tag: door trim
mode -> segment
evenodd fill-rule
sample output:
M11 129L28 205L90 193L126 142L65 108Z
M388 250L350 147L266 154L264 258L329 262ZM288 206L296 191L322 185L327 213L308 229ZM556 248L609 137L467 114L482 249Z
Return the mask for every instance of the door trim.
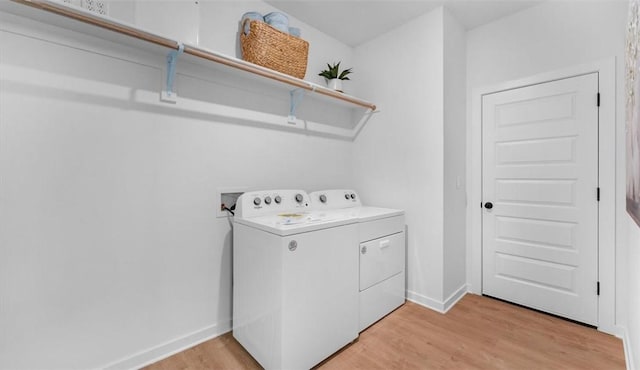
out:
M619 336L620 332L615 319L616 286L615 281L615 246L616 160L615 57L604 60L520 79L505 82L490 86L471 89L471 119L467 128L467 175L468 181L466 190L469 197L467 212L467 269L468 291L477 294L482 294L482 211L481 207L482 197L482 96L488 94L596 72L599 74L599 91L601 95L601 102L599 112L599 184L601 191L598 220L599 224L599 250L598 259L599 279L601 288L598 303L598 330Z

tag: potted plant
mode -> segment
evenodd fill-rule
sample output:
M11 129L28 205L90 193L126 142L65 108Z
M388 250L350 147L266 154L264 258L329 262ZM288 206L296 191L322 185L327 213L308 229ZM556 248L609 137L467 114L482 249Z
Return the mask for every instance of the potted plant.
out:
M340 62L334 64L333 65L327 64L328 69L322 71L318 74L325 78L328 87L332 89L337 91L342 92L342 80L351 80L347 76L352 73L352 67L339 72Z

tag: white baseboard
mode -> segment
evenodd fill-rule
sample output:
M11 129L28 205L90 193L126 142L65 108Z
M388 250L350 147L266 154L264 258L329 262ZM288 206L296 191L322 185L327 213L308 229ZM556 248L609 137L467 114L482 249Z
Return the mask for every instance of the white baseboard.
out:
M203 342L231 331L231 320L222 324L213 325L159 345L137 353L123 359L112 362L102 367L104 369L138 369L153 363L194 346Z
M407 291L407 300L415 303L440 313L444 314L450 309L466 294L467 290L466 284L464 284L443 302L433 299L412 291Z
M460 287L445 300L444 305L445 310L444 311L445 313L449 310L461 299L465 296L468 291L468 287L464 284Z
M407 300L422 306L440 313L444 313L444 303L430 298L415 292L411 291L407 291Z
M625 355L626 367L627 370L636 370L636 367L634 366L634 362L631 342L630 341L630 337L628 336L628 332L626 328L620 328L622 329L622 333L621 338L623 342L623 346Z

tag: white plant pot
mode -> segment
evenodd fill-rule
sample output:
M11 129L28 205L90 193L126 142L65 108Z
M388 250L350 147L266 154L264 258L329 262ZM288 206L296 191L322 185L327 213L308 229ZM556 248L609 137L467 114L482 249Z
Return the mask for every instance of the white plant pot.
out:
M341 92L343 92L342 87L342 80L338 79L329 79L331 80L327 80L327 84L328 88Z

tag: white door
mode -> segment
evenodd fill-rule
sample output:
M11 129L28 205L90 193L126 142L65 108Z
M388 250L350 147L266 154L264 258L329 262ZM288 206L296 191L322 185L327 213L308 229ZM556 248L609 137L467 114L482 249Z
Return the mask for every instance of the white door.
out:
M483 158L483 274L482 289L485 294L582 322L597 326L598 232L598 73L586 75L485 95L482 101Z

